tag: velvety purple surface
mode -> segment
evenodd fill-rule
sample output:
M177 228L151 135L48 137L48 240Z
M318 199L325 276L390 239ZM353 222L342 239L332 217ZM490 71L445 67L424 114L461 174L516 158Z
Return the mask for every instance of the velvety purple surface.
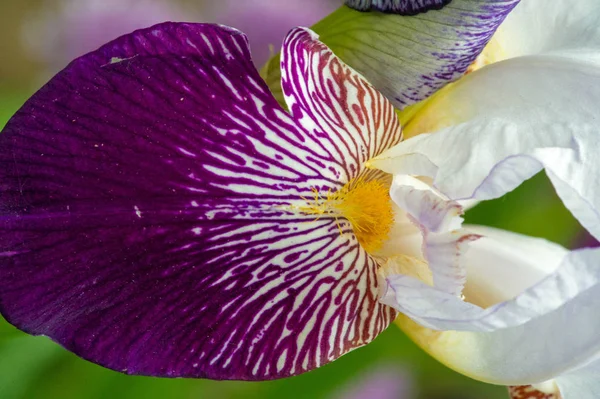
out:
M347 5L355 9L363 11L371 10L375 10L388 13L396 13L402 15L415 15L429 10L440 9L451 2L453 0L345 0Z
M29 333L47 335L84 358L122 372L145 375L203 377L222 379L272 379L300 373L332 360L351 349L369 342L393 320L395 311L377 302L376 263L357 243L351 232L341 236L334 220L288 211L287 205L311 195L311 187L334 190L360 171L350 169L332 144L338 142L305 114L292 117L280 108L253 67L245 36L234 29L215 25L166 23L127 35L75 61L37 92L9 122L0 137L0 310L10 323ZM299 57L306 57L313 47L309 34L297 34L292 44ZM364 161L377 137L371 137L358 146L357 161ZM331 107L330 97L314 98L316 106ZM370 134L363 114L361 133Z

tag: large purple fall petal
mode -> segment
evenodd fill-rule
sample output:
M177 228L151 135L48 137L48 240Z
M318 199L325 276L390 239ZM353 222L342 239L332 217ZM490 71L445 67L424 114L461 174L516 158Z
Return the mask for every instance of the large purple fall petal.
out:
M30 99L8 124L0 137L0 311L13 324L29 333L47 335L84 358L121 372L159 376L206 377L220 379L272 379L308 371L372 340L394 318L395 312L377 301L376 263L357 243L351 232L341 236L334 220L295 213L293 207L314 188L335 190L358 171L350 171L335 150L346 137L336 135L337 147L321 145L331 132L304 128L310 113L292 117L280 108L253 67L245 36L234 29L213 25L167 23L129 34L72 63ZM374 134L396 134L397 122L379 125Z

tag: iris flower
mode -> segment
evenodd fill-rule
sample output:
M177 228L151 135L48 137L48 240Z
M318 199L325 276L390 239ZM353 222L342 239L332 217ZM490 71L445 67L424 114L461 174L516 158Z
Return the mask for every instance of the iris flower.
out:
M538 0L518 5L496 38L506 46L504 57L539 52L483 67L439 91L444 84L463 75L517 1L431 1L413 2L351 2L354 7L386 9L389 4L406 16L340 11L329 17L340 22L321 34L337 52L368 79L346 65L307 28L296 28L287 35L281 52L281 89L287 110L281 107L251 64L247 40L238 30L216 25L167 23L126 35L71 63L28 101L9 122L0 137L0 310L10 323L31 334L46 335L82 357L118 371L134 374L257 380L279 378L311 370L371 341L401 313L398 323L424 349L454 369L481 380L504 385L531 385L552 393L559 387L564 398L587 398L597 393L598 320L593 305L598 295L597 250L568 251L546 241L482 227L462 226L463 201L497 198L544 168L564 203L596 238L600 233L595 105L599 103L596 15L587 1L575 6L542 7ZM394 110L433 95L429 100L402 112L407 132L416 136L401 142L401 127ZM541 29L538 35L518 31L532 15ZM373 33L377 24L382 42L366 46L360 39ZM530 48L510 40L502 42L502 34L531 38ZM554 22L567 36L543 40ZM266 70L269 85L275 80L272 63Z

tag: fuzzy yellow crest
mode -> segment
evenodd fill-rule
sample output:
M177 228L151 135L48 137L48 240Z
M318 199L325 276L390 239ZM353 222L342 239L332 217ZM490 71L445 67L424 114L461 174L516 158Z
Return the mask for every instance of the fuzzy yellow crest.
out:
M344 218L351 224L353 231L362 247L368 252L372 253L380 249L387 238L394 222L394 214L389 193L389 185L377 179L369 180L359 178L350 181L339 190L335 192L328 192L324 195L315 189L313 198L306 207L302 207L300 211L320 216L332 216L336 218ZM338 220L338 228L342 231Z

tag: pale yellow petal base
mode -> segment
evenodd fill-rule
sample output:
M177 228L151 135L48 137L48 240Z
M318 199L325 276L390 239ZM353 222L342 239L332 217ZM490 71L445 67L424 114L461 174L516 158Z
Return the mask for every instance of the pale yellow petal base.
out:
M405 333L410 338L426 352L444 365L457 372L477 380L488 383L502 385L506 385L506 382L494 380L486 371L486 366L478 349L478 344L477 333L462 331L438 331L423 327L401 313L395 321L395 322Z

